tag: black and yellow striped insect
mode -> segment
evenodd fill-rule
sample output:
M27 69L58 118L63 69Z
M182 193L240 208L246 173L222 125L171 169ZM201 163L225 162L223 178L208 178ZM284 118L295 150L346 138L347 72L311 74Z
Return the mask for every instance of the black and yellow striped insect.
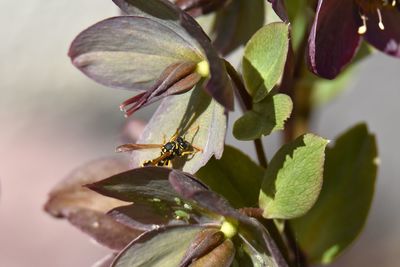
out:
M202 152L202 149L198 147L193 145L185 139L185 136L179 135L177 131L171 138L167 143L164 136L163 144L125 144L117 147L116 152L124 152L136 150L157 148L161 148L160 156L154 159L143 162L142 166L164 166L171 167L171 161L178 157L183 157L187 155L193 155L198 152Z

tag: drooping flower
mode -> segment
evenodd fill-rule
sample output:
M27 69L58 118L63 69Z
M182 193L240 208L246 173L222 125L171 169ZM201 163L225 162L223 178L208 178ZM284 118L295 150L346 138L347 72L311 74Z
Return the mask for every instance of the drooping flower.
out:
M332 79L336 77L340 72L352 59L356 53L363 39L379 50L391 56L400 57L400 0L319 0L315 17L309 38L308 49L308 60L309 66L312 72L324 78Z
M108 213L115 220L134 229L142 229L146 232L135 239L125 248L118 255L111 266L141 266L140 263L164 264L161 266L231 266L233 259L241 266L254 265L284 267L288 266L275 243L264 226L258 221L233 208L225 199L207 188L208 187L191 175L180 171L161 167L145 167L118 174L104 180L88 185L90 189L107 196L128 202L133 202L133 204L116 208Z
M203 87L215 100L228 109L233 109L233 95L231 85L223 62L219 57L206 34L192 17L167 0L113 0L121 9L125 15L104 20L90 27L78 35L72 43L69 52L73 64L93 80L107 86L139 91L139 94L121 104L121 108L128 117L140 108L167 96L184 93L191 89L200 82L206 83Z

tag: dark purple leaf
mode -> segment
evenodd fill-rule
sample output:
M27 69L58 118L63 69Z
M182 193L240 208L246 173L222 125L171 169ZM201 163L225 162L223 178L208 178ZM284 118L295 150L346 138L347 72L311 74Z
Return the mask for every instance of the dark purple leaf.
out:
M360 24L361 24L358 12L358 7L354 1L344 0L319 0L317 11L308 41L308 63L311 71L319 76L330 79L335 78L340 72L353 58L360 44L361 38L357 31Z
M381 9L382 19L385 29L381 30L378 26L379 21L377 14L378 13L368 14L367 27L367 31L364 36L367 41L375 47L381 51L391 56L400 57L400 11L396 9L385 9ZM397 1L397 5L399 8L400 4Z

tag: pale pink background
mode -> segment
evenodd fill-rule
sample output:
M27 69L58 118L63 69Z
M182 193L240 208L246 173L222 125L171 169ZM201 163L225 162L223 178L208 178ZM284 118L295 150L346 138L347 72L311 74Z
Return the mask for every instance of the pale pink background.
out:
M120 141L120 133L124 120L118 109L118 104L124 99L131 95L129 92L107 89L91 81L72 67L66 55L69 43L79 31L99 20L117 14L117 10L110 0L51 1L37 0L24 0L20 1L0 0L0 9L0 181L1 185L0 206L0 266L9 267L56 267L87 266L105 255L108 251L95 245L83 234L65 222L53 219L43 212L42 206L50 189L71 170L84 162L113 153L114 148ZM371 215L364 233L351 249L339 260L337 266L394 266L400 251L399 172L399 134L400 62L379 54L363 63L359 73L350 89L333 103L323 109L314 126L316 132L331 139L335 136L360 120L367 120L371 128L378 136L382 161L376 197ZM250 155L255 156L250 143L234 141L229 134L228 141L248 151ZM277 134L267 141L267 150L270 157L276 148ZM148 118L151 108L135 116L144 119ZM238 116L236 112L231 121Z

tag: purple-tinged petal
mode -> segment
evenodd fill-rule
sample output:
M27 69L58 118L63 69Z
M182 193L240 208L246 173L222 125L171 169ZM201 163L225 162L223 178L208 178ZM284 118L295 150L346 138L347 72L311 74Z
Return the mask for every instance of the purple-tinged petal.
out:
M168 176L171 170L167 168L159 167L146 167L135 169L120 173L98 182L87 185L86 186L92 190L100 194L128 202L132 202L135 203L139 201L165 201L168 203L175 203L174 199L176 194L169 184L168 180Z
M73 64L88 76L98 82L107 86L138 90L145 90L154 85L157 80L165 69L172 64L179 62L199 62L204 59L198 48L187 40L181 37L179 33L158 21L150 18L130 16L120 16L102 21L90 27L77 36L71 45L69 52Z
M221 54L226 55L230 53L240 46L246 44L256 31L260 29L264 24L265 12L265 0L235 0L229 2L222 10L217 13L214 23L213 29L213 33L215 36L213 44Z
M109 267L110 265L113 261L116 256L116 253L111 253L113 254L110 254L101 259L94 263L91 267Z
M180 94L184 93L191 89L200 81L201 77L198 73L195 72L196 67L196 63L192 62L177 62L167 67L158 79L157 82L144 93L139 94L127 100L121 104L120 108L125 112L126 116L129 116L142 107L146 106L159 100L169 95Z
M381 10L382 17L382 21L384 25L385 29L381 30L378 25L379 22L377 13L372 15L368 14L367 27L367 31L363 37L372 45L381 51L391 56L400 57L400 11L396 9L385 9L385 8Z
M335 78L340 72L352 59L360 45L361 37L357 32L360 24L360 20L357 7L354 0L319 0L316 14L309 38L308 43L308 62L310 70L317 75L329 79Z
M232 111L234 108L233 90L232 85L227 73L224 62L219 56L216 50L212 45L210 40L204 32L201 27L191 16L184 12L183 11L181 15L182 21L182 25L189 33L192 36L198 41L204 52L207 58L209 64L210 70L210 78L204 87L205 91L224 107Z
M133 241L122 251L120 253L112 264L111 267L143 266L178 266L187 249L198 233L206 227L199 226L167 226L146 232Z
M227 115L224 108L214 100L198 85L192 90L186 93L165 98L161 103L144 130L142 135L137 142L139 144L157 144L162 143L165 139L169 141L176 132L183 137L194 146L203 150L191 155L188 158L176 156L172 161L172 166L176 169L180 169L186 172L195 173L209 161L213 155L218 159L222 156L227 124ZM146 149L148 150L132 151L132 161L131 166L134 168L141 166L145 161L154 159L160 156L160 149Z
M196 202L200 206L208 210L220 215L237 219L240 221L247 221L248 217L242 214L235 209L230 205L226 199L202 186L200 181L199 181L194 177L189 174L185 173L175 170L173 170L169 175L169 181L175 191L181 196L185 199L191 200Z
M81 185L91 182L96 182L103 179L108 176L129 169L126 159L113 157L115 158L107 158L91 162L80 167L74 171L64 180L57 185L51 192L48 200L45 205L45 210L51 215L58 218L65 218L72 224L95 239L99 243L112 249L120 250L124 247L132 240L142 233L140 229L132 227L128 227L118 222L111 217L105 214L110 209L126 204L125 202L103 196L91 191Z
M282 267L289 267L285 259L281 253L277 245L270 235L267 229L259 221L254 218L247 218L247 220L242 222L240 233L240 237L248 241L257 241L247 244L252 246L257 245L253 248L263 253L267 251L271 254L272 258L269 259L274 262L273 266Z
M110 176L129 169L129 164L125 157L111 157L93 161L89 163L82 165L72 172L54 188L50 192L49 197L44 207L45 211L51 215L58 218L64 218L68 217L70 213L83 209L96 211L104 213L113 208L126 204L126 202L121 201L100 195L84 187L85 184L90 183L97 182Z
M111 217L100 212L92 210L85 209L81 209L76 211L69 214L67 218L69 222L96 240L100 244L112 249L116 250L120 250L127 246L129 243L143 233L143 231L139 229L132 228L122 224L116 221Z
M174 0L176 1L172 1L183 10L188 13L192 16L194 17L210 13L225 5L228 1L229 0Z
M232 266L232 263L234 259L236 252L235 246L231 239L225 239L225 241L204 256L193 262L190 266L191 267L227 267Z
M173 209L166 205L157 205L157 203L145 202L138 202L131 205L118 207L108 212L109 217L110 216L120 223L136 229L140 229L146 231L154 229L161 225L166 225L175 217L172 217L173 213Z
M224 241L225 237L223 232L218 229L210 228L206 228L197 234L195 238L186 252L180 263L180 267L188 266L194 261L202 257L214 249L218 246Z
M161 24L167 27L171 30L177 33L181 38L187 42L196 46L199 53L201 54L202 49L198 44L195 38L188 33L180 24L180 15L182 11L174 4L166 0L112 0L125 14L132 16L136 16L148 18L157 21Z

